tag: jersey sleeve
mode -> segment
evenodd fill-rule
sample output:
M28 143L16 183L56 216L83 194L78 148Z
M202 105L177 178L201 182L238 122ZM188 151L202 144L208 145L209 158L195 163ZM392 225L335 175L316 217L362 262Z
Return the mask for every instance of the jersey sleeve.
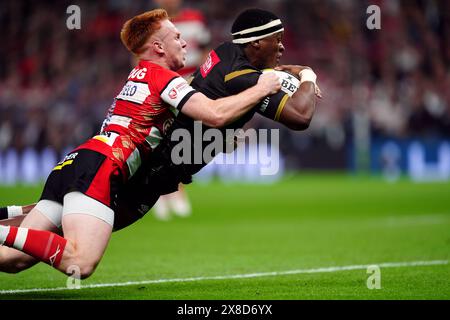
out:
M251 68L235 71L230 73L225 76L225 83L230 93L235 94L239 93L257 84L257 82L261 72ZM281 113L289 96L289 95L281 90L279 92L264 99L255 107L258 113L272 120L278 121Z
M286 103L289 98L288 94L280 90L279 92L273 95L267 97L261 101L257 107L256 111L263 116L272 120L279 121L280 116L283 109Z
M262 73L254 69L242 69L235 71L231 72L225 75L224 80L227 91L232 95L237 94L255 85L258 81L258 79L261 74Z
M157 89L162 101L179 110L181 110L183 106L190 97L197 91L188 84L187 81L178 74L169 70L165 70L165 71L158 75L158 77L155 82L156 82L156 89Z

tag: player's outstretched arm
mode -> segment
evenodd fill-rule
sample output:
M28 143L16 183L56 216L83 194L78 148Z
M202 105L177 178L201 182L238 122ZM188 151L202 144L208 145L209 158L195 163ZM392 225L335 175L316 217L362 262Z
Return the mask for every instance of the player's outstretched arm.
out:
M27 214L36 206L36 203L32 204L23 206L17 206L13 205L13 206L0 207L0 220L8 219Z
M0 210L0 225L11 226L20 226L21 223L28 213L34 208L36 204L30 204L32 205L20 206L13 206L1 207Z
M296 65L283 65L274 69L287 71L295 75L298 75L300 82L300 86L299 88L286 103L280 115L279 121L291 129L300 131L308 128L315 111L316 101L316 96L320 98L322 97L320 90L316 84L316 76L312 69L308 67Z
M254 86L236 95L215 100L210 99L201 93L195 93L186 103L180 111L194 119L203 121L207 125L213 127L222 127L234 121L247 112L265 97L273 94L279 91L281 87L278 76L272 73L260 75L257 85Z

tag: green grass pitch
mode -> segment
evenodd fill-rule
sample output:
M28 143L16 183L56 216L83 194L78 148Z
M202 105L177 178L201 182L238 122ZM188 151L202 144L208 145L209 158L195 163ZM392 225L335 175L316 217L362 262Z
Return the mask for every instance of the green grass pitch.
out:
M156 221L150 212L140 221L124 230L114 234L104 257L93 276L82 282L82 286L110 283L110 286L69 290L39 291L43 288L66 287L67 277L42 264L19 274L0 274L0 299L266 299L450 299L450 293L450 242L450 183L414 183L406 179L391 184L378 178L356 177L338 174L306 174L288 176L281 182L271 185L221 184L217 182L208 185L194 184L186 187L192 201L194 212L190 218L174 218L168 222ZM41 187L19 187L0 187L0 205L29 203L37 199ZM380 265L380 289L367 289L367 279L371 276L364 267L352 267L370 264ZM414 266L410 264L419 261L429 262L442 261L436 264ZM18 290L37 288L34 292L14 292L7 294L3 290ZM382 263L406 263L383 268ZM323 273L316 268L338 267ZM139 284L119 285L130 281L145 281ZM161 279L181 279L176 281L151 281ZM231 276L257 274L248 278ZM290 274L282 273L291 270L304 270Z

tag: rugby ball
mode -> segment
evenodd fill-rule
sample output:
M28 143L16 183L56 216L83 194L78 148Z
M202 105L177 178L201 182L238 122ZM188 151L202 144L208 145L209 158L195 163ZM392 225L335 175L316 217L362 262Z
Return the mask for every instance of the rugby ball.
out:
M300 85L300 81L293 75L289 72L271 69L265 69L261 71L264 73L270 72L274 72L279 78L281 86L281 90L286 93L291 97L298 89Z

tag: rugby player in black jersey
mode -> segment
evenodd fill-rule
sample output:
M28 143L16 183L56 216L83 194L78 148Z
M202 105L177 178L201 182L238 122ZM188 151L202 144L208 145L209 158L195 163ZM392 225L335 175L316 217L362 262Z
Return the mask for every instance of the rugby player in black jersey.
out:
M259 105L236 121L221 130L242 128L253 116L256 112L268 118L281 123L294 130L303 130L307 129L314 114L317 96L322 97L316 82L316 74L308 67L293 65L279 65L280 59L285 49L282 43L284 28L280 19L271 12L258 9L250 9L241 13L234 21L231 32L234 40L224 43L211 51L205 63L194 74L190 85L212 99L216 99L236 94L256 84L263 69L272 68L287 71L300 80L299 88L291 97L284 90L268 97ZM193 161L175 166L171 158L172 148L179 142L166 139L155 151L152 161L143 165L129 182L128 188L122 188L121 193L116 195L114 202L116 207L115 212L114 229L118 230L134 222L147 213L161 195L176 191L180 182L191 183L191 177L207 164L204 160L197 164ZM0 209L0 218L11 218L0 222L0 224L19 224L24 214L29 210L30 206L22 208L12 207ZM180 113L171 127L172 133L177 129L186 129L193 134L194 128L194 120ZM209 142L201 140L201 146L193 143L191 155L202 151ZM203 132L209 128L203 124Z

